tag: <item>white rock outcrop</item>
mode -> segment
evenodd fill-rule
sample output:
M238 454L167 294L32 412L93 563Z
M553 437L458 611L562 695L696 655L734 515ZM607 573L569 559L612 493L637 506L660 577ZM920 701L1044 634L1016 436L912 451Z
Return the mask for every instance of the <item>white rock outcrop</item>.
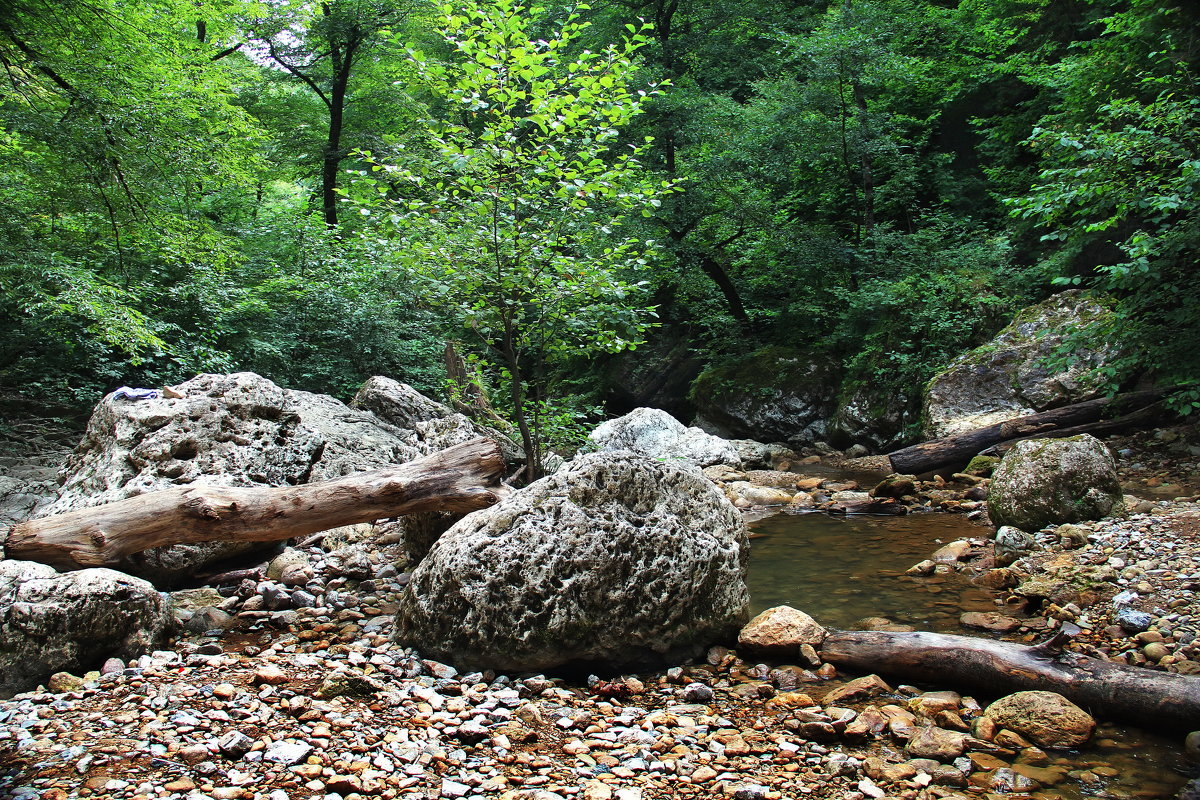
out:
M604 422L589 435L590 439L601 451L629 450L659 459L704 467L716 464L726 464L737 467L742 466L742 458L734 442L706 433L698 428L685 426L665 411L648 408L638 408L622 417Z

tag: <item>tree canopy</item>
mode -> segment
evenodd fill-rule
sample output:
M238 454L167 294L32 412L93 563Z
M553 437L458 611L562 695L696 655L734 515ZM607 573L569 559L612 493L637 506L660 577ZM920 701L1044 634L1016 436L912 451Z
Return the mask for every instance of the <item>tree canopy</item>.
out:
M619 0L602 6L397 0L66 0L12 0L0 10L0 388L84 403L117 384L167 384L203 370L252 369L299 388L344 394L370 373L387 373L433 393L447 392L442 346L455 341L536 452L604 400L614 352L648 341L656 347L681 347L702 365L736 364L757 349L786 343L830 364L842 377L842 394L864 386L916 402L917 389L952 358L995 332L1017 308L1071 285L1095 290L1115 311L1096 336L1128 344L1106 375L1111 391L1143 379L1168 387L1176 410L1200 409L1200 357L1188 343L1200 332L1200 293L1190 275L1198 244L1200 11L1181 0L963 0L934 4L905 0L733 3L726 0Z

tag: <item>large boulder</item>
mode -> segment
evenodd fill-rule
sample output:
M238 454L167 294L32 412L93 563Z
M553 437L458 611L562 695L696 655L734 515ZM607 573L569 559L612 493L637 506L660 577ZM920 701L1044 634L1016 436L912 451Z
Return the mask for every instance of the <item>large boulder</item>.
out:
M129 400L112 393L97 405L81 443L64 468L66 478L55 501L40 511L46 515L107 503L148 492L196 482L222 486L288 486L317 481L412 460L422 454L422 440L414 433L386 423L367 411L350 408L331 397L284 389L253 372L228 375L204 374L170 389L157 399ZM199 568L264 545L218 542L161 547L132 557L121 569L166 584L191 576Z
M1115 347L1077 353L1077 360L1070 366L1047 366L1048 360L1059 350L1068 336L1101 322L1113 312L1079 289L1055 295L1024 310L991 341L959 357L928 383L923 404L924 438L931 439L960 434L1018 417L1098 397L1102 389L1102 380L1095 370L1113 361L1118 354Z
M0 560L0 698L32 688L56 671L82 672L97 667L108 657L129 659L157 647L170 631L172 623L171 602L145 581L109 569L89 569L60 574L48 566L28 561Z
M494 428L481 425L462 414L421 394L411 386L383 376L374 376L366 381L350 404L355 408L371 412L375 417L399 428L409 431L420 454L427 455L482 436L497 441L507 462L524 460L524 454L519 445L508 435Z
M815 360L802 351L775 346L750 354L738 364L707 369L693 384L692 397L699 415L730 435L765 441L782 441L796 448L826 438L828 421L837 406L838 382L829 364Z
M741 517L723 494L697 471L628 451L595 453L579 457L556 474L536 482L493 507L469 515L443 534L413 573L396 618L396 640L464 669L545 670L575 661L630 665L691 657L715 641L734 635L746 617L748 598L744 577L748 538Z
M742 465L742 460L737 447L732 442L706 433L698 428L685 426L666 412L658 409L639 408L622 417L602 423L588 437L599 449L607 451L630 450L656 458L704 467L716 464Z
M1010 525L1028 532L1037 531L1046 526L1100 519L1120 505L1123 496L1112 455L1104 445L1092 436L1086 434L1063 439L1034 439L1017 442L997 467L989 486L987 500L989 516L996 526Z
M1096 726L1095 720L1087 713L1061 695L1047 691L1022 691L1000 698L986 708L984 715L1000 727L1009 729L1025 736L1040 747L1071 748L1080 746L1089 739Z

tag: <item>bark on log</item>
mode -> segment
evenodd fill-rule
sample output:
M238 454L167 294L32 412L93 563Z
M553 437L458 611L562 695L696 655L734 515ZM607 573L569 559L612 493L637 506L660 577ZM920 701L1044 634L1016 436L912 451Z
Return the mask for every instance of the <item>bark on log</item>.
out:
M253 488L192 485L146 494L107 504L23 522L11 528L5 546L8 557L42 562L63 570L116 565L129 554L164 545L214 541L277 541L337 527L425 511L469 512L495 504L503 493L498 483L505 467L497 443L481 437L403 465L359 473L324 482L284 488Z
M955 465L964 465L974 456L989 448L1006 441L1036 437L1061 437L1086 432L1081 426L1112 422L1115 413L1135 409L1140 410L1161 398L1161 391L1142 391L1110 398L1100 398L1014 419L969 432L926 442L898 450L888 455L893 472L905 474L920 474ZM1142 419L1136 412L1128 415L1127 425Z
M956 685L997 695L1022 690L1043 690L1055 692L1101 717L1126 720L1146 726L1194 728L1200 717L1200 677L1158 672L1143 668L1121 665L1046 646L1029 646L972 637L919 632L841 631L829 634L821 648L822 659L838 667L942 685Z

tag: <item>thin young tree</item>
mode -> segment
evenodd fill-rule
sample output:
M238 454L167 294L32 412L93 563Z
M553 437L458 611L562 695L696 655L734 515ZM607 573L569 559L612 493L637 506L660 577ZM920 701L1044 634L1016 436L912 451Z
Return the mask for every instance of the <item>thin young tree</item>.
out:
M512 0L442 7L442 32L453 53L449 64L439 64L413 52L415 62L444 117L430 122L425 140L375 163L376 194L373 210L394 227L410 265L430 278L430 291L455 312L501 367L513 419L521 435L531 480L543 473L545 408L548 398L548 369L556 359L632 348L652 319L637 277L654 245L622 232L628 217L649 213L672 188L638 161L650 140L623 143L620 132L657 88L636 89L634 53L646 40L633 24L625 41L597 51L579 49L578 38L585 29L578 4L555 23L543 7L527 8ZM541 39L532 31L551 29L556 33Z

